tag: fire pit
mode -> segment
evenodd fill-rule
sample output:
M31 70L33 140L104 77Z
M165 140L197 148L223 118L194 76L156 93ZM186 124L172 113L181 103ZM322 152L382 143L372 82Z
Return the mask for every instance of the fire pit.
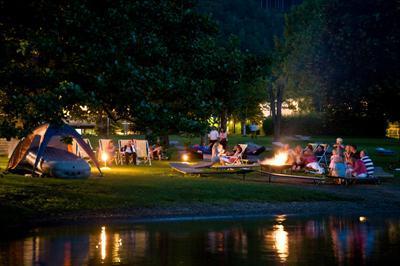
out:
M260 165L261 165L261 171L263 172L267 172L276 173L278 172L283 173L286 169L291 169L292 165L291 164L287 164L288 158L288 153L286 152L279 152L272 158L264 160Z
M279 165L269 164L265 164L261 163L261 171L278 173L283 173L285 170L290 169L291 169L292 165L288 164Z

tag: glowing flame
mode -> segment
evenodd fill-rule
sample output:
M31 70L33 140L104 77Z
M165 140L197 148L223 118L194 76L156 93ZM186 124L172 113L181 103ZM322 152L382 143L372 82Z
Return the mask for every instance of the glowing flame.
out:
M273 158L267 159L263 161L263 164L274 165L285 165L288 159L288 153L286 152L277 152L279 153L275 154Z
M103 152L101 157L102 159L102 161L106 162L108 159L108 154L105 152Z
M183 154L182 157L182 161L186 162L190 159L189 158L188 154Z

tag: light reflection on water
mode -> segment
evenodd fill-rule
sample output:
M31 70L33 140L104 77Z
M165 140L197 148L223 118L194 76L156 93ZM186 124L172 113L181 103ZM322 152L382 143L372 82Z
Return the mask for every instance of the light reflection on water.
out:
M229 221L212 221L136 224L130 225L76 226L40 229L33 235L20 239L0 241L0 265L116 265L120 264L155 265L214 265L227 264L240 265L290 264L294 263L311 264L375 264L396 258L400 248L400 218L386 219L365 217L343 218L336 217L309 219L280 215L272 219Z

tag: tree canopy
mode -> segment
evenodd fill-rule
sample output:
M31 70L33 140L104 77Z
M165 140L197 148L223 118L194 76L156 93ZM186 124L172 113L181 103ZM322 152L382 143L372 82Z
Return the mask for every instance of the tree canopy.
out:
M286 88L300 96L312 98L313 109L325 115L326 125L321 125L329 128L329 132L341 134L384 135L385 121L393 119L399 119L398 112L394 112L396 103L400 101L399 82L399 52L398 48L400 40L399 27L399 5L394 1L372 0L363 1L359 0L353 1L337 0L333 1L319 0L307 0L287 16L283 43L279 50L285 55L278 60L282 64L277 68L281 71L279 77L287 79Z

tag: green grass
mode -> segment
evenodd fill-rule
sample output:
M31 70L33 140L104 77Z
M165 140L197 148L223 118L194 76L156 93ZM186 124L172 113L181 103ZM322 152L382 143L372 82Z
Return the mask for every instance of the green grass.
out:
M314 192L300 188L256 182L242 182L239 176L197 177L183 176L171 171L166 162L154 162L154 166L134 166L114 167L106 171L104 178L83 180L64 180L49 178L32 178L10 174L0 178L0 224L10 224L21 223L27 220L45 217L50 218L82 213L105 212L116 212L139 207L172 206L181 204L202 203L213 203L224 204L243 201L250 202L274 202L307 201L339 200L343 198L322 192ZM1 165L4 166L5 159L1 158Z
M172 206L182 204L207 203L228 204L234 202L276 202L311 201L348 200L329 193L312 191L304 188L286 185L270 184L263 182L242 182L239 176L220 176L203 177L183 176L172 171L166 161L160 162L156 161L152 166L134 166L114 167L106 172L103 178L93 178L86 180L64 180L49 178L32 178L10 174L0 177L0 224L6 225L23 223L25 221L40 218L50 218L89 213L102 213L123 211L134 208L161 206ZM379 146L392 149L400 153L399 141L384 139L363 139L345 139L346 143L355 143L361 148L365 148L371 151L371 155L377 165L387 167L391 164L398 164L398 156L381 157L373 153L375 147ZM230 145L252 141L258 144L271 146L271 137L262 137L252 140L248 137L236 136L230 136ZM315 141L333 143L334 137L322 137L311 140ZM190 139L175 136L170 139L177 140L182 144ZM0 168L4 169L7 161L6 157L0 157ZM192 144L196 143L198 139L192 139ZM94 146L97 141L93 138ZM293 145L299 143L291 141ZM298 144L304 145L306 141ZM252 174L254 178L257 174Z

